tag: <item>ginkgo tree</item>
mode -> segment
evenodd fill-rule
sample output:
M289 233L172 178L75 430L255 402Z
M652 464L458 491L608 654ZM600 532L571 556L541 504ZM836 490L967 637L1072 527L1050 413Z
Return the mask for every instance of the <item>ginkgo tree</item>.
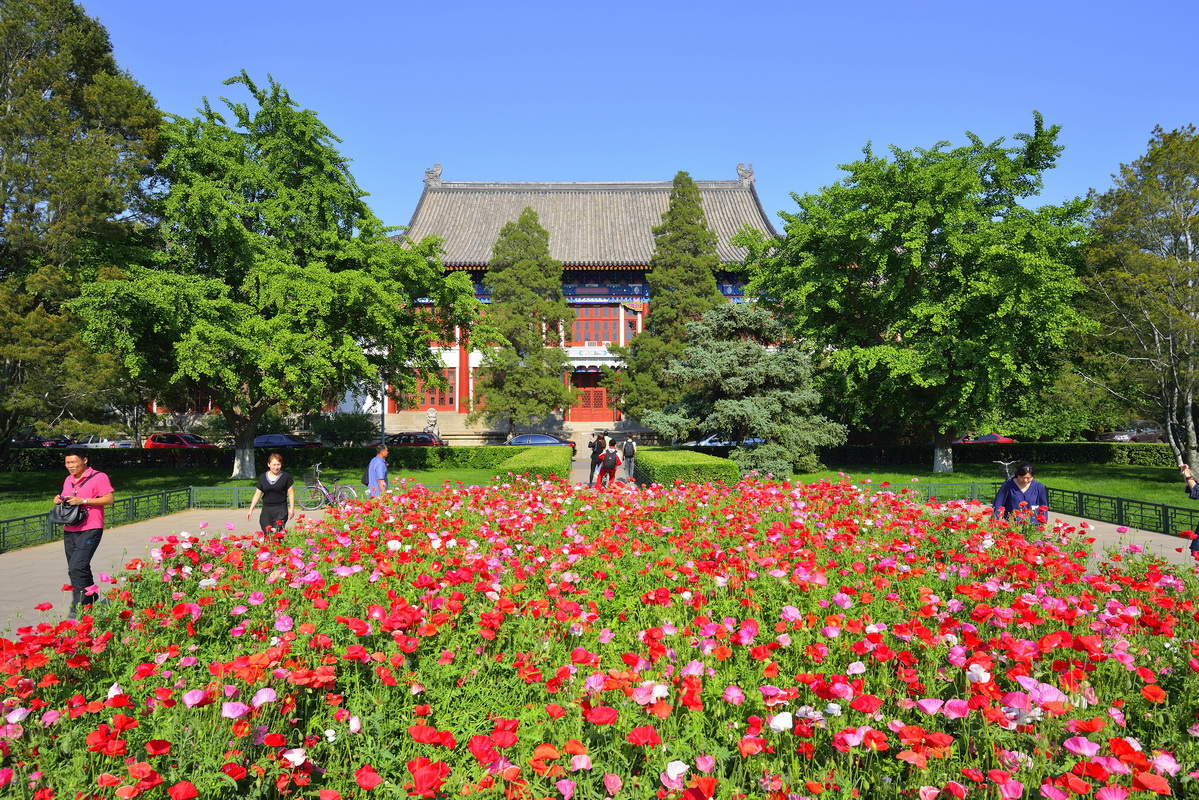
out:
M152 264L127 267L120 276L88 286L73 306L85 321L83 337L98 346L117 349L131 375L163 388L185 388L214 399L235 438L234 478L253 475L253 443L257 422L269 408L283 403L292 412L314 411L350 392L380 385L385 376L397 396L411 391L420 376L435 376L442 367L431 343L449 338L454 324L469 324L478 313L472 287L465 275L444 273L436 239L401 245L372 213L336 144L338 140L313 111L301 109L274 79L261 88L244 72L225 83L248 90L251 103L223 99L230 121L206 101L197 117L171 116L162 133L167 147L159 168L169 187L157 202L159 246Z
M825 383L851 407L845 421L854 427L879 414L905 421L914 432L935 438L934 471L952 471L951 439L955 432L989 423L999 414L1017 412L1032 403L1060 372L1060 358L1090 324L1079 311L1081 246L1089 236L1083 222L1088 205L1083 198L1035 208L1025 204L1041 190L1043 173L1054 166L1063 148L1057 142L1058 126L1047 127L1036 113L1033 132L1015 135L1016 143L986 142L971 133L967 144L952 148L942 142L928 149L893 149L883 157L866 148L862 159L844 166L845 178L817 194L795 196L800 209L786 214L786 235L776 248L758 241L750 266L751 290L783 316L794 335L822 354Z

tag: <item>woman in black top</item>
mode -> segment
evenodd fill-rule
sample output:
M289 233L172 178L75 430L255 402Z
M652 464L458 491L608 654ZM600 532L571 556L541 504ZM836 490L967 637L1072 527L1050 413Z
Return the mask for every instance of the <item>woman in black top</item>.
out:
M294 482L292 476L282 470L282 456L278 453L272 453L268 458L268 470L259 477L246 519L251 520L253 511L259 500L263 500L259 523L262 531L272 528L277 531L282 531L287 523L294 515L295 503Z

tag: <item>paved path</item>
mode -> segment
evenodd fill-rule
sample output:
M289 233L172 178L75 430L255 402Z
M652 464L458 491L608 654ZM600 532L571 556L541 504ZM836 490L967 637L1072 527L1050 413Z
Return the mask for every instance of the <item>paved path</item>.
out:
M0 634L39 621L57 621L65 615L71 595L60 588L67 579L62 541L53 542L0 554ZM93 562L93 573L117 574L130 559L137 557L146 558L154 537L183 533L199 534L205 521L209 531L224 533L228 522L236 533L249 534L257 529L256 523L247 522L244 510L193 510L106 530ZM1132 529L1120 534L1115 525L1098 522L1088 522L1093 528L1095 554L1100 555L1109 547L1137 545L1173 564L1182 565L1190 564L1187 540L1161 534ZM572 484L586 484L589 470L589 460L579 457L572 464ZM46 612L35 611L35 605L50 602L55 608ZM1078 518L1052 515L1076 526L1082 521ZM307 513L309 517L321 515L320 511Z

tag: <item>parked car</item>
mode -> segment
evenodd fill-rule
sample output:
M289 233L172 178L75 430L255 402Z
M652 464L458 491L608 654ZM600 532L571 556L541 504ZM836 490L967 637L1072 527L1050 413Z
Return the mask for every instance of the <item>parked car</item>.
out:
M438 446L447 446L446 442L439 437L427 432L402 432L386 436L384 441L390 447L415 447Z
M748 438L740 442L735 441L727 434L716 433L694 442L687 442L683 446L710 447L727 447L756 445L764 442L764 440L759 438Z
M972 431L952 441L952 444L993 443L1013 443L1016 441L1012 438L1003 436L993 432L985 434L979 435Z
M60 435L44 437L31 430L14 437L9 441L12 448L62 447L70 446L72 442L69 438Z
M307 440L291 434L265 434L254 437L254 448L318 448L322 446L320 443Z
M569 446L572 451L572 459L576 451L576 444L571 440L556 434L542 433L526 433L517 435L501 444L508 446Z
M1120 430L1099 434L1097 441L1116 442L1161 443L1166 442L1166 431L1162 423L1149 420L1136 420L1129 423Z
M146 437L143 446L150 449L216 449L215 445L198 435L185 433L153 433Z
M97 434L92 434L81 437L77 442L75 446L88 449L123 448L132 448L136 446L134 440L130 439L113 439Z

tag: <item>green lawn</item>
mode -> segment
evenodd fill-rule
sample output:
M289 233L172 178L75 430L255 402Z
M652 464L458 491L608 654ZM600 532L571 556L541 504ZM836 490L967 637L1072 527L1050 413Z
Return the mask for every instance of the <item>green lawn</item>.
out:
M1186 507L1192 502L1184 495L1178 470L1168 468L1082 464L1048 464L1037 468L1037 478L1050 487ZM950 475L935 475L925 466L896 466L883 468L851 467L795 476L809 483L821 479L838 480L841 472L857 483L869 478L876 485L886 481L898 486L911 485L914 478L923 483L987 483L1000 480L997 466L990 464L962 464ZM231 480L225 470L131 468L110 473L119 495L128 496L191 486L246 486L252 482ZM0 473L0 519L43 513L60 488L64 473L42 472ZM430 488L460 481L467 485L485 484L495 475L495 471L474 469L404 472L392 470L392 479L406 477ZM340 481L360 489L361 470L348 469L323 471L322 479L329 483Z
M1171 468L1082 464L1048 464L1037 466L1036 477L1048 487L1185 507L1193 503L1184 494L1184 484L1177 469ZM898 486L911 485L916 478L920 483L988 483L1002 480L995 464L958 464L952 474L933 474L927 466L848 467L798 475L796 479L807 482L823 479L838 480L841 472L858 484L868 478L875 485L886 481Z
M110 471L109 476L118 495L124 497L192 486L253 486L253 481L230 480L227 470L188 468L169 469L155 468L132 468ZM0 472L0 520L45 513L55 495L60 491L65 471L60 472ZM430 488L440 487L445 482L473 485L485 484L497 473L493 470L467 469L449 469L403 472L393 469L389 475L393 480L406 477ZM366 489L361 484L361 469L332 470L322 470L321 480L328 484L338 482L350 484L363 495ZM298 482L302 475L294 475Z

